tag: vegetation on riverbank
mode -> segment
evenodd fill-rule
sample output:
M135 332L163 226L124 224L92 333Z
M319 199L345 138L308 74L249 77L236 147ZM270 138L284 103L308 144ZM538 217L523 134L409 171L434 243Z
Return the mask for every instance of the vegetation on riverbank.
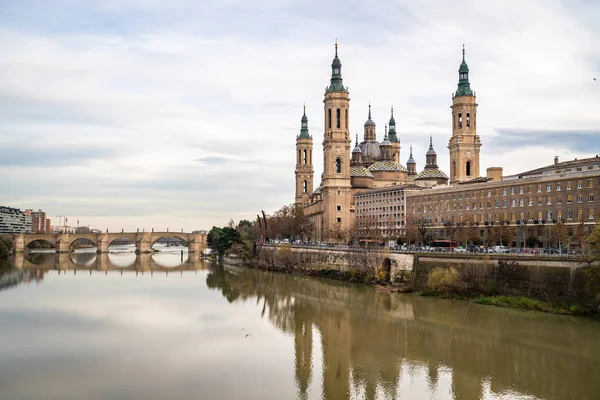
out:
M558 314L589 315L593 313L593 312L578 305L570 304L563 304L546 302L535 299L519 296L481 296L471 300L474 303L478 304L496 306L528 310L533 310Z
M13 242L5 238L1 237L0 238L0 260L4 260L7 259L10 254L12 250Z

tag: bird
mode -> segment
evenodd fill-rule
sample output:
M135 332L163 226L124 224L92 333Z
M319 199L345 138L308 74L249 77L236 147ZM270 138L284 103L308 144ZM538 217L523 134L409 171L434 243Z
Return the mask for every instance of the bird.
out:
M596 78L594 76L593 80L596 81Z
M252 334L246 334L245 337L246 338Z

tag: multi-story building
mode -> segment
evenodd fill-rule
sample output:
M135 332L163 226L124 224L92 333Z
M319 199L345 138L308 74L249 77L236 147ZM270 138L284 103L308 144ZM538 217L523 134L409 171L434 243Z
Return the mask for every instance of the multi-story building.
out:
M358 192L355 194L356 214L356 222L357 236L362 237L369 237L395 239L405 235L406 221L406 213L407 205L406 201L408 194L417 191L423 190L423 188L414 184L405 184Z
M0 206L0 234L22 234L31 233L31 216L28 216L19 209L2 206Z
M536 237L544 246L549 244L548 234L551 225L561 221L572 232L575 225L591 226L595 224L599 208L597 204L600 194L600 157L595 157L558 163L558 159L551 165L510 176L480 179L481 182L459 184L453 187L437 188L419 192L411 192L407 199L408 217L414 220L424 220L438 238L449 238L453 227L475 226L480 228L480 235L484 236L484 227L505 224L518 227L513 245L520 243L523 237Z
M41 210L35 211L31 209L26 209L24 214L31 217L32 225L32 232L36 233L39 232L41 233L50 232L50 219L47 218L47 213Z

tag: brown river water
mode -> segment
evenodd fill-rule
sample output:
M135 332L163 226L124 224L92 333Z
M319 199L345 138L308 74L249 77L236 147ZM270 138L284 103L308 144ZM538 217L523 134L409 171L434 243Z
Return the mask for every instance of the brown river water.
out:
M133 253L115 252L101 258L90 252L57 257L53 254L33 254L0 267L0 399L245 399L600 399L600 321L578 317L562 316L477 305L466 302L399 294L332 281L214 265L208 262L190 260L176 248L152 256L136 257Z

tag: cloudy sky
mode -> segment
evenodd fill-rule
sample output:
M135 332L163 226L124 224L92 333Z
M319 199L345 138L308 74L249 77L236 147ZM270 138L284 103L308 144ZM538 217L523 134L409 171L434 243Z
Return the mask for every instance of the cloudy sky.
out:
M322 171L323 95L330 78L333 43L338 38L343 78L351 93L350 133L361 135L370 100L380 140L393 103L405 164L411 143L420 170L431 133L441 167L448 172L447 144L450 136L451 94L456 88L462 43L466 44L471 84L477 95L482 174L488 166L503 166L505 175L551 163L556 154L563 160L600 154L600 4L595 0L408 1L186 0L1 0L0 9L0 204L21 208L42 208L55 220L58 215L101 229L209 229L213 225L255 216L261 209L270 212L294 200L294 150L304 101L315 146L315 187Z

